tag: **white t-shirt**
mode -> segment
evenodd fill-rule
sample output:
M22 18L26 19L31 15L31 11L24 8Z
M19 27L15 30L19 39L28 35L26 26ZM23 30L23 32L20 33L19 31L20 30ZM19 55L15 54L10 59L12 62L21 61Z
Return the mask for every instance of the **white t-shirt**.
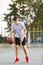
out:
M25 26L23 22L19 22L18 25L14 23L12 23L11 28L13 32L15 29L16 34L15 32L15 37L20 38L24 36L24 32Z

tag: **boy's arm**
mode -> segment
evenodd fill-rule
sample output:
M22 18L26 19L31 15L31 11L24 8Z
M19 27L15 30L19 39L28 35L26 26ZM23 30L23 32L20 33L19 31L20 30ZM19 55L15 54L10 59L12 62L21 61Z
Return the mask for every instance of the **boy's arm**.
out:
M27 32L26 28L22 30L24 30L24 36L19 40L22 42L24 38L25 37L26 37Z
M11 36L14 37L16 32L14 31L16 30L11 30Z
M26 27L24 30L24 36L26 36L27 32Z
M12 23L11 28L11 34L14 38L16 32L14 28L14 23Z

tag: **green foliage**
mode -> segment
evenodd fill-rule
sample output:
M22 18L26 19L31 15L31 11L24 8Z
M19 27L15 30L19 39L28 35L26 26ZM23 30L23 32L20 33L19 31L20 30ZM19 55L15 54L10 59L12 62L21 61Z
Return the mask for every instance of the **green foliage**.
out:
M35 20L34 21L41 24L42 22L43 24L43 3L39 3L39 4L35 3L34 6L33 4L34 10L36 14ZM35 8L36 8L36 9L35 10Z
M2 35L0 35L0 39L2 39Z
M19 10L20 12L20 14L23 15L28 15L29 13L29 9L27 10L25 10L26 6L23 5L29 5L27 4L31 1L29 0L15 0L17 1L13 2L13 4L9 4L10 8L11 9L7 9L10 10L10 13L6 14L5 12L4 16L5 14L4 20L8 22L8 28L7 26L9 32L11 29L11 16L20 15L16 13L18 13ZM17 6L16 8L17 4L19 4L18 8Z
M10 12L9 14L3 14L5 15L4 20L8 22L8 27L5 29L8 29L9 32L11 29L11 16L17 15L17 10L18 10L15 6L17 5L15 4L9 4L10 8L11 9L7 9L11 11Z
M35 0L17 0L13 2L13 0L12 0L13 4L9 4L10 8L7 10L10 10L10 13L6 14L5 12L4 16L5 14L4 20L8 22L8 27L7 28L9 32L11 29L11 17L17 15L17 17L20 13L22 16L27 16L28 18L28 14L29 16L30 14L32 19L32 16L30 12L32 7L34 9L31 11L35 12L36 16L34 20L34 22L42 22L43 20L43 3L41 3L41 0L36 2L32 2ZM27 27L28 27L27 23L26 26ZM17 5L18 5L18 6L17 7ZM27 9L26 10L26 8L27 8ZM19 12L19 13L18 14L18 12Z

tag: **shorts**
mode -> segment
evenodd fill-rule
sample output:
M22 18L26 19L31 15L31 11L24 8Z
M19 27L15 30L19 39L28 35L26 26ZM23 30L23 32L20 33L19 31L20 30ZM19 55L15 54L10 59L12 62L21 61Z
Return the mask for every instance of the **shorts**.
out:
M20 42L22 44L23 47L25 44L25 39L24 37L23 42L21 42L20 41L20 38L15 37L15 45L19 45L20 47Z

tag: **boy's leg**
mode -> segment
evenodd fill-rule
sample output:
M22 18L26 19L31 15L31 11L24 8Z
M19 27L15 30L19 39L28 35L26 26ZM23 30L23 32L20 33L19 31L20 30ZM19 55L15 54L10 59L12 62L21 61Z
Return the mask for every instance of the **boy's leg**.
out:
M28 52L25 44L24 46L22 46L26 57L25 57L27 64L29 62L30 64L30 59L28 55Z
M18 56L19 52L19 47L20 43L19 38L15 38L15 54L16 56L15 63L19 63L19 54Z
M19 45L16 45L15 48L16 58L18 58L19 49Z
M28 55L27 49L25 44L23 47L22 45L25 55L25 56L29 56Z
M19 59L18 54L19 54L18 50L19 52L19 45L16 45L15 50L16 54L16 58L14 62L15 63L19 63L20 62Z
M28 53L25 42L25 37L22 43L22 46L26 57L26 61L27 63L30 62L30 57L29 59Z
M23 49L26 56L28 56L27 48L26 47L25 39L24 37L22 44Z
M18 54L20 42L19 38L15 38L15 46L16 58L18 58Z

